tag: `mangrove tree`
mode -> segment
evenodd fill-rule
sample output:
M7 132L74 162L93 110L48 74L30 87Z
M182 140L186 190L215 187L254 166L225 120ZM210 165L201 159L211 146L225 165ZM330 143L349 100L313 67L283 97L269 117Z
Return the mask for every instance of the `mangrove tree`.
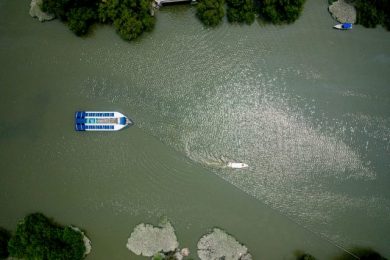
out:
M306 0L259 0L259 14L261 18L268 22L275 23L273 24L291 23L298 19L303 9L304 4Z
M8 247L8 243L11 237L11 233L7 230L3 228L0 227L0 259L4 259L8 257L9 256Z
M229 22L234 23L245 23L249 25L253 23L255 18L255 11L254 4L253 0L226 0L227 6L227 18Z
M145 31L149 31L154 27L155 19L150 13L151 4L151 0L107 0L103 1L93 0L42 0L42 11L56 16L68 25L69 29L79 36L86 35L89 31L91 26L96 23L113 24L116 30L121 37L126 40L132 40L138 37Z
M86 248L83 239L83 235L79 232L70 227L63 227L53 221L40 213L35 213L26 216L18 225L15 233L8 243L8 249L10 256L22 259L39 259L56 260L60 259L67 260L72 260L83 259Z
M224 4L225 4L224 0L200 0L197 5L196 8L196 13L201 22L207 26L214 27L218 25L222 20L224 16L225 12L224 11Z
M362 25L366 27L373 28L378 25L382 25L388 30L390 30L390 0L353 0L352 3L355 7L357 12L357 23Z

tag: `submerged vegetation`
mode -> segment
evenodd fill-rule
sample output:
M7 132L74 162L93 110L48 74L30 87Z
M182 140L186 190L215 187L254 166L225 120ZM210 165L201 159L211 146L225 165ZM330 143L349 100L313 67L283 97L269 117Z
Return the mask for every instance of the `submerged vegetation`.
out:
M18 224L15 234L10 239L8 243L8 251L10 256L20 259L44 259L51 260L64 259L75 260L84 258L86 249L83 239L82 233L77 231L71 227L65 227L61 226L40 213L35 213L27 216Z

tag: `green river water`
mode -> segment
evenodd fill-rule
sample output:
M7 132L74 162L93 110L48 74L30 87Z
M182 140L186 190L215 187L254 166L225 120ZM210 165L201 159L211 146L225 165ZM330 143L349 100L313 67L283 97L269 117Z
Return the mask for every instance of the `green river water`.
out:
M204 28L196 18L194 6L164 7L156 13L157 22L154 31L131 43L122 41L111 26L97 26L88 38L77 38L59 21L41 23L29 16L29 0L0 0L0 225L12 230L25 214L40 211L64 224L74 224L86 230L94 248L87 259L144 259L134 255L125 246L132 229L141 222L156 224L165 216L172 222L181 247L190 247L192 257L196 258L196 244L199 238L214 227L222 228L246 245L255 259L288 259L296 249L306 250L320 259L326 259L342 251L338 248L356 245L370 246L390 258L390 33L381 28L371 29L356 26L350 31L333 30L334 21L327 11L327 0L308 0L301 18L294 24L287 26L260 25L257 21L251 26L229 25L226 21L215 29ZM116 133L82 133L73 131L73 115L76 110L108 110L121 111L135 121L135 126ZM225 164L232 161L248 163L250 168L243 170L228 169Z

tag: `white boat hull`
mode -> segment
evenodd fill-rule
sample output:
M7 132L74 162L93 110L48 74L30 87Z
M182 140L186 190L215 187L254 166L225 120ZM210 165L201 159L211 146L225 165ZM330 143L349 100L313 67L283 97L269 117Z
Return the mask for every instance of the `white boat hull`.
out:
M244 163L230 162L226 165L230 168L239 169L250 167L248 165Z

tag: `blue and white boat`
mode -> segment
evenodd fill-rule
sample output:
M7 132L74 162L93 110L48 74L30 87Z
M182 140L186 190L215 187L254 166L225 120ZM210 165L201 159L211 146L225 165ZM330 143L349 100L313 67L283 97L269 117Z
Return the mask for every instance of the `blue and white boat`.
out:
M76 111L75 114L75 130L78 131L117 131L122 129L133 124L133 123L129 118L125 116L121 113L112 111Z
M348 30L352 29L352 23L341 23L343 24L338 24L333 27L333 28L343 30Z

